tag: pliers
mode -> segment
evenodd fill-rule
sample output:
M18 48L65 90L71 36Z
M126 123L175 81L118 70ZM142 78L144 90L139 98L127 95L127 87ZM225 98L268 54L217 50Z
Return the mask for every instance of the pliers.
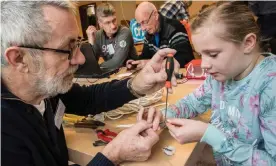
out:
M112 137L116 137L117 135L117 133L113 132L108 129L104 130L105 131L101 130L96 130L97 135L98 139L99 139L107 143L110 143L108 142L112 141L113 138ZM109 137L110 135L111 137Z

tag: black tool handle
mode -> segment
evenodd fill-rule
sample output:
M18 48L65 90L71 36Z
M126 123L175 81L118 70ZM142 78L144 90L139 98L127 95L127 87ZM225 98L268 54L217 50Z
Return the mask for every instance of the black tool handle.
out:
M174 63L173 54L169 54L166 61L166 66L165 66L166 68L167 78L165 86L168 88L171 88L171 81L174 69Z

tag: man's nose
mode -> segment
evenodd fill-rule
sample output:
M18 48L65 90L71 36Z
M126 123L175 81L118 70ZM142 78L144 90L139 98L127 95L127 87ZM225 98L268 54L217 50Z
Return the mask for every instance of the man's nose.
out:
M85 58L83 54L82 53L78 47L78 49L76 53L72 58L70 62L72 65L81 65L85 63Z
M146 26L142 24L140 24L141 29L144 31L146 30Z
M113 23L111 23L111 29L115 29L116 27L117 26Z

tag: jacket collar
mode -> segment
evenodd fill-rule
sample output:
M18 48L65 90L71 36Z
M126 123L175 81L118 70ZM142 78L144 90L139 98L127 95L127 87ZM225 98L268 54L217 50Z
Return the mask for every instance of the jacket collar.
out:
M1 98L6 99L16 99L20 100L20 99L9 91L2 79L1 80Z
M163 31L164 25L166 23L163 23L167 20L166 19L160 12L158 12L159 16L159 33L161 36L162 33L162 29Z

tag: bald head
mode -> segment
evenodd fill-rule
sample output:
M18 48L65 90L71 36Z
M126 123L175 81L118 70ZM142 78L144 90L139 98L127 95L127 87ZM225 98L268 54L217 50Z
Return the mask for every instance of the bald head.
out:
M135 18L136 16L137 15L144 14L151 15L149 14L153 11L157 11L156 7L154 6L155 5L149 2L143 2L139 4L135 12Z
M137 22L138 23L140 24L143 31L147 31L147 33L152 34L156 32L158 28L159 24L159 15L156 8L153 3L147 2L143 2L139 4L135 12L135 18Z

